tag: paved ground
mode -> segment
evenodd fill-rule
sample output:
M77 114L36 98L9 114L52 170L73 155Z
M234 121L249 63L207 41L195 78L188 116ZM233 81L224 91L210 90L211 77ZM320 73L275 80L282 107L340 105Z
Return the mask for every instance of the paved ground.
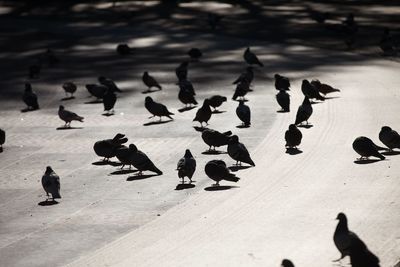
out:
M339 256L332 242L336 214L342 210L348 215L350 226L379 257L383 266L393 266L400 260L399 203L399 155L388 156L386 161L358 165L353 162L357 156L351 148L352 141L359 135L369 136L376 141L381 126L388 125L400 130L398 118L399 87L398 62L296 45L282 45L246 39L195 32L167 30L155 26L147 32L123 27L116 32L114 27L83 27L76 31L60 23L48 24L37 20L31 21L53 35L63 29L65 35L79 37L80 42L59 52L63 63L54 68L44 70L41 79L33 82L33 88L39 94L41 110L22 114L23 103L19 100L26 75L25 63L30 53L2 53L4 76L1 91L0 126L7 131L7 142L0 156L0 264L7 266L160 266L278 266L282 258L290 258L299 266L329 266ZM220 158L233 163L226 154L214 156L201 154L206 148L192 122L196 109L181 113L173 69L185 58L184 52L194 44L204 50L205 58L192 66L189 74L195 86L199 102L215 93L232 96L234 87L229 85L243 69L242 52L250 44L267 66L256 71L254 90L248 97L253 116L252 128L236 129L239 122L234 112L237 102L229 101L220 109L227 112L213 115L209 127L221 130L232 130L251 151L257 167L238 171L237 175L242 178L235 189L211 192L203 190L213 182L204 175L204 165L209 159ZM118 132L124 133L164 171L164 175L136 179L133 173L118 174L117 167L92 165L99 160L91 149L96 140L113 137ZM296 110L302 99L300 85L303 78L318 78L341 89L341 93L321 104L315 104L310 129L303 129L302 153L294 156L285 153L283 135L288 126L294 119ZM176 114L174 122L144 127L149 115L143 106L144 95L140 75L147 68L164 86L163 91L151 94L155 99L164 103ZM124 91L118 99L115 116L102 116L102 104L85 104L91 100L83 85L94 81L100 73L112 77ZM48 164L61 176L63 198L57 206L38 206L45 197L39 180ZM194 189L174 190L179 182L175 172L176 162L189 147L198 161ZM272 77L277 71L292 78L292 112L288 114L277 113ZM78 129L56 130L62 124L56 114L59 103L85 117L85 123L72 123ZM129 42L140 49L134 56L123 59L114 54L115 42L130 40L127 36L135 36ZM72 79L80 85L75 99L63 102L62 82ZM7 70L6 65L16 66Z

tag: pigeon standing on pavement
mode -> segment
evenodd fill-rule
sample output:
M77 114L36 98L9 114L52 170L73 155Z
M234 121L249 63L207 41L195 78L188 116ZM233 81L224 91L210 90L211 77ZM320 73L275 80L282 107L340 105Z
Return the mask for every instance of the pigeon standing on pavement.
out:
M379 140L388 147L391 152L394 148L400 148L400 136L397 131L393 130L388 126L383 126L379 134Z
M66 94L67 97L69 92L71 98L72 98L74 93L76 92L77 88L76 84L72 82L65 82L62 86Z
M25 86L25 90L22 98L27 107L28 110L35 110L39 109L38 99L36 94L32 91L32 88L30 83L26 83Z
M280 90L278 94L276 95L276 99L278 103L281 107L283 112L290 112L290 96L284 89Z
M250 88L250 87L249 83L245 80L243 80L243 81L237 84L234 95L233 95L232 99L235 100L240 97L243 100L245 100L244 96L249 92Z
M238 107L236 109L236 113L238 117L242 122L243 123L242 126L247 127L249 127L251 124L251 112L249 106L245 105L244 101L241 101L240 99Z
M319 92L325 95L329 94L330 93L336 92L340 92L340 90L333 87L327 84L322 83L318 80L312 80L311 83L311 85L315 87Z
M116 151L123 146L123 144L127 142L128 140L129 139L125 137L125 135L119 133L114 136L114 138L110 139L101 140L96 142L95 143L93 148L96 154L101 157L104 157L103 161L107 161L111 158L116 156Z
M84 117L82 117L78 115L77 114L65 109L64 106L60 105L59 108L58 112L59 118L65 122L64 128L65 127L71 127L70 125L71 121L75 121L74 120L78 121L83 122Z
M377 157L378 158L382 160L386 159L385 158L378 150L385 149L383 148L378 146L370 139L366 137L362 136L355 139L352 145L353 149L361 156L359 160L367 159L371 156Z
M361 239L354 239L352 242L349 253L351 266L354 267L380 267L379 261L380 261L378 257L372 253Z
M97 98L97 100L102 99L105 93L107 92L108 88L107 86L100 84L86 84L85 86L89 93L93 96Z
M291 263L293 262L287 259L283 259L281 265L281 267L295 267L293 263Z
M226 131L228 132L221 133L218 131L211 129L205 129L202 133L202 138L205 143L209 146L209 151L215 151L215 148L221 146L228 145L229 140L232 133L231 131Z
M243 57L245 61L248 65L258 65L262 67L263 67L263 65L259 60L257 56L252 52L251 52L249 47L248 46L243 55Z
M238 182L240 178L236 177L236 175L232 174L227 167L225 162L221 160L210 160L205 166L205 172L208 177L216 182L215 186L219 186L219 182L223 180L234 182Z
M275 81L274 85L277 91L278 90L290 90L290 82L289 78L282 76L278 74L275 74L274 77Z
M196 105L198 104L194 96L196 95L192 84L190 81L186 80L181 80L179 83L179 87L180 89L178 94L178 98L187 108L187 105Z
M133 53L134 49L130 47L128 46L130 45L123 43L125 44L118 44L116 48L117 53L122 56L128 55L132 53Z
M241 74L233 83L233 84L237 84L243 81L245 81L249 84L251 84L254 78L253 66L247 66L245 72L241 73Z
M175 70L176 75L178 79L178 83L179 82L183 80L187 80L188 76L188 66L189 62L185 61L181 63Z
M142 77L142 80L144 84L148 87L148 90L145 92L150 92L152 87L155 87L159 89L160 90L162 90L162 88L160 84L156 81L156 79L149 74L147 73L149 72L145 71Z
M203 126L203 122L207 124L205 125L208 125L208 122L211 117L212 113L209 103L209 99L205 99L202 106L197 110L195 118L194 117L193 121L198 121L201 125L202 128Z
M242 162L252 165L250 166L255 166L255 164L251 158L249 153L247 149L243 144L239 142L239 139L237 135L234 135L230 137L228 144L228 154L232 159L236 160L236 165L241 165L241 161Z
M202 56L203 55L200 49L196 48L191 48L187 53L193 61L198 61Z
M112 90L114 92L119 92L121 93L122 91L115 83L112 79L104 77L105 76L99 76L98 79L99 83L105 86L110 90Z
M151 171L157 173L158 175L162 175L163 173L162 171L158 169L145 153L137 149L137 147L133 144L129 144L129 149L131 153L129 159L131 164L139 171L137 175L142 175L143 170L144 171Z
M302 135L301 131L297 128L295 124L291 124L290 126L289 124L289 128L285 133L285 139L286 143L285 147L290 148L298 148L296 147L300 145L302 139Z
M187 176L191 183L192 182L192 178L194 173L196 169L196 161L191 153L190 149L186 149L184 157L183 157L178 161L177 165L178 177L182 179L182 183L184 183L184 178Z
M315 87L307 80L303 80L302 82L301 89L304 95L310 99L315 99L323 101L326 99L321 95L320 94L316 87Z
M214 95L209 98L208 97L209 103L209 105L214 108L214 111L217 111L217 108L222 105L222 103L227 101L227 97L218 95Z
M312 114L313 113L313 109L308 97L305 97L302 104L299 107L296 116L295 125L298 125L305 121L308 125L308 120Z
M173 120L173 118L169 115L174 115L174 113L169 112L166 106L160 103L155 102L150 96L147 96L145 99L145 107L153 116L149 117L151 118L157 116L160 118L160 122L161 121L161 117L165 116Z
M4 151L3 150L3 147L2 147L5 142L6 138L6 132L2 129L0 127L0 152Z
M133 153L134 152L130 150L129 147L126 146L122 144L117 148L116 147L115 154L116 158L120 161L122 165L120 169L122 170L126 165L128 165L130 170L132 164L130 158Z
M113 90L109 88L104 95L103 98L104 111L108 113L106 114L114 113L114 106L117 100L117 97Z
M47 166L44 174L42 177L41 182L44 190L45 190L47 197L48 200L49 198L49 194L51 194L51 196L52 200L61 198L60 191L60 179L59 177L53 170L50 166Z

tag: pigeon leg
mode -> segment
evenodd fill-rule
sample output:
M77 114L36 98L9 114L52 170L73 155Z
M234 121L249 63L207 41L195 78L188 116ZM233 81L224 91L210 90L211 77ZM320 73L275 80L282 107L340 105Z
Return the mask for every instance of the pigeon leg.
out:
M138 176L142 176L143 174L142 170L141 172L140 170L137 175Z
M188 177L189 181L190 179L190 184L193 182L191 178Z
M163 117L159 116L159 122L161 122L162 118Z
M155 117L155 115L148 117L150 119Z
M125 164L122 164L122 167L120 169L122 170L124 168Z

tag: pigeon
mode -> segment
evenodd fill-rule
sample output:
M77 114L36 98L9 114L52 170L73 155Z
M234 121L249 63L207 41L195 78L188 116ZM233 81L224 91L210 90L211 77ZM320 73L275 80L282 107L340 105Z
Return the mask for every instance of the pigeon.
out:
M251 52L249 47L248 46L243 55L243 57L244 59L248 65L258 65L262 67L263 67L263 65L259 60L257 56L253 53Z
M82 117L72 112L65 109L64 106L60 105L59 108L58 112L59 118L65 122L64 128L65 127L70 127L71 121L75 120L78 121L83 122L84 117Z
M196 169L196 161L191 153L189 149L186 149L184 157L183 157L178 161L177 165L178 177L182 179L182 183L184 183L184 177L188 177L190 181L191 182L192 182L192 178L194 173Z
M371 155L372 156L376 157L382 160L386 159L385 158L378 150L385 149L383 148L378 146L370 139L366 137L362 136L361 136L357 138L356 138L353 143L352 145L354 150L361 156L358 160L363 160L364 158L368 159Z
M41 68L41 64L39 63L35 63L29 66L29 78L31 79L35 79L40 77Z
M287 259L283 259L281 265L281 267L295 267L293 263L291 263L293 262Z
M124 43L122 44L118 44L116 48L117 53L122 56L128 55L132 53L134 49L128 46L130 45Z
M228 145L229 140L232 133L231 131L226 131L228 132L221 133L218 131L211 129L205 129L202 133L202 138L205 143L209 146L209 151L215 150L216 147L225 146L223 145Z
M221 160L210 160L205 166L205 172L208 177L216 182L215 186L219 186L219 182L223 180L234 182L238 182L240 178L236 177L236 175L232 174L227 167L225 162Z
M30 83L26 83L25 86L25 90L22 98L27 107L28 110L35 110L39 109L38 99L36 94L32 91L32 88Z
M327 84L322 83L318 80L312 80L311 83L312 86L318 90L318 92L323 94L326 95L330 93L336 92L340 92L340 90L333 87Z
M361 239L353 239L349 250L350 262L352 267L380 267L379 262L379 258L370 251L365 244Z
M253 66L248 66L245 71L246 72L241 73L241 74L233 83L233 84L237 84L243 81L245 81L249 84L251 84L254 78Z
M174 113L169 112L166 106L160 103L155 102L150 96L147 96L145 99L145 107L153 116L149 117L151 118L157 116L160 118L160 122L162 116L166 116L172 120L174 119L169 115L174 115Z
M76 84L72 82L65 82L62 86L66 94L67 97L69 92L69 95L70 93L72 98L74 96L72 95L76 92L77 88Z
M298 145L300 145L302 139L302 135L301 131L297 128L295 124L291 124L290 126L289 124L289 128L285 133L285 139L286 143L285 147L292 148L297 148Z
M49 194L51 194L51 196L52 200L61 198L60 191L60 179L59 177L53 170L50 166L47 166L44 175L43 175L41 180L44 191L45 190L48 200L49 198Z
M115 151L115 155L122 165L120 169L122 170L126 165L128 165L130 170L132 164L130 158L133 153L127 146L121 144Z
M208 98L209 102L209 105L214 108L214 111L217 111L217 107L221 106L223 102L226 102L227 100L228 99L224 96L216 95L211 96L213 97Z
M242 162L255 166L255 164L251 158L249 153L244 144L240 143L237 135L234 135L230 137L228 144L228 154L232 159L236 160L236 165L241 165L241 161Z
M107 86L100 84L86 84L85 86L88 91L90 94L98 99L102 99L105 93L107 92L108 88Z
M110 113L108 112L114 113L114 106L117 100L117 97L113 90L109 88L104 95L103 98L104 111L106 111L108 115Z
M124 146L122 145L128 141L124 134L119 133L115 135L113 139L107 139L95 142L93 148L96 154L101 157L104 157L103 161L107 161L111 158L116 156L116 151Z
M290 95L284 90L280 90L278 94L276 95L276 99L278 103L281 107L283 112L290 112Z
M147 92L150 92L152 87L155 87L159 89L160 90L162 89L161 85L155 80L155 78L150 75L149 75L147 71L145 71L142 77L142 80L143 82L148 88Z
M113 91L114 92L122 92L122 90L116 85L114 81L110 79L103 76L99 76L98 79L99 83L105 86L109 89Z
M129 144L129 149L131 153L129 159L130 163L139 171L138 175L142 175L143 170L144 171L151 171L157 173L158 175L162 175L163 173L164 172L160 171L148 157L145 153L137 149L137 147L133 144Z
M296 116L295 125L298 125L305 121L308 125L308 120L312 114L313 113L313 109L308 97L305 97L302 104L299 107Z
M249 92L250 88L249 82L248 84L247 81L243 80L243 81L238 84L237 84L234 95L233 95L232 99L235 100L239 97L241 97L242 100L245 100L244 96Z
M304 95L310 99L315 99L323 101L326 99L322 96L320 94L316 87L315 87L307 80L303 80L302 82L301 89Z
M179 82L182 80L187 80L188 74L188 66L189 62L185 61L181 63L175 70L176 75L178 79L178 83Z
M244 127L249 127L251 123L250 121L251 119L251 112L249 106L245 105L244 102L245 101L240 100L239 103L238 107L236 109L236 113L238 117L242 122Z
M380 41L379 44L379 46L383 52L383 55L386 56L393 56L397 54L397 50L395 46L395 44L391 35L390 34L390 30L387 28L385 28Z
M201 56L202 58L202 53L200 49L196 48L191 48L187 53L190 57L192 60L197 61L198 61Z
M215 31L223 17L224 16L216 14L210 13L209 13L207 17L209 26L210 26L211 30Z
M388 147L391 152L394 148L400 148L400 136L397 131L393 130L388 126L383 126L379 134L379 140Z
M290 90L290 83L289 78L282 76L278 74L275 74L274 76L275 82L275 86L276 90Z
M2 147L5 142L6 138L6 132L2 129L0 127L0 152L4 151L3 150L3 147Z
M187 80L181 80L179 83L180 90L179 91L178 97L180 101L184 104L186 108L189 103L189 105L194 104L192 105L197 105L198 103L195 98L195 92L193 86L191 82Z
M203 126L203 122L205 122L207 126L208 124L208 122L211 117L212 113L209 103L209 99L205 99L202 106L197 110L195 118L192 120L200 122L201 126L202 128Z

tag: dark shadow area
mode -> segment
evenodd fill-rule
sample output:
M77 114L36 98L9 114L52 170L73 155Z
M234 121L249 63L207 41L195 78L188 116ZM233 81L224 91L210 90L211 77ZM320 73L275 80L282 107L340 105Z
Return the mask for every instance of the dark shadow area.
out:
M309 102L313 105L324 103L324 101L317 102L311 101Z
M23 113L35 111L40 109L36 109L26 108L21 110L20 109L21 113Z
M191 110L197 107L198 106L192 106L190 107L184 107L180 109L178 109L178 112L182 112L180 113Z
M147 94L154 93L162 90L145 90L147 91L142 91L142 94Z
M116 115L113 113L103 113L102 116L108 117Z
M158 174L150 174L146 175L143 175L131 176L126 179L126 181L133 181L147 179L152 177L159 176Z
M253 166L246 166L235 165L228 167L232 172L236 172L240 170L251 168Z
M383 155L388 156L400 155L400 151L388 151L380 153Z
M227 152L226 151L212 150L207 150L203 152L200 154L207 155L214 155L227 154Z
M129 170L131 169L121 169L123 170L118 170L110 173L110 175L122 175L132 173L137 172L139 171L135 169Z
M100 160L101 161L93 162L92 165L101 166L103 166L108 165L113 166L115 167L123 165L119 162L108 161Z
M184 184L181 183L176 186L175 190L179 191L181 190L190 189L195 187L195 184L191 183L186 183L188 184L184 183Z
M291 111L280 110L275 111L278 113L288 113Z
M104 102L100 99L97 99L95 100L84 102L84 104L101 104Z
M284 152L291 155L295 155L303 153L304 152L297 148L286 148L286 152Z
M356 164L361 164L359 165L368 164L375 163L381 161L380 159L370 159L362 160L358 159L353 162Z
M241 125L237 125L236 128L244 129L245 128L250 128L250 125L246 125L240 124Z
M219 114L224 113L227 111L216 110L214 110L213 109L212 114Z
M75 99L75 97L73 96L69 96L71 97L65 97L60 100L62 101L66 101Z
M231 186L221 185L219 186L210 186L203 189L206 191L223 191L235 188L238 188L238 186Z
M301 124L296 127L308 129L313 127L313 125L311 124Z
M42 201L37 204L40 206L50 206L55 205L60 203L54 200L44 200L46 201Z
M144 125L142 126L147 126L156 125L168 123L174 121L173 119L165 121L160 120L162 121L154 121L142 124Z
M68 127L62 126L55 129L58 130L70 130L79 129L83 129L83 127Z

